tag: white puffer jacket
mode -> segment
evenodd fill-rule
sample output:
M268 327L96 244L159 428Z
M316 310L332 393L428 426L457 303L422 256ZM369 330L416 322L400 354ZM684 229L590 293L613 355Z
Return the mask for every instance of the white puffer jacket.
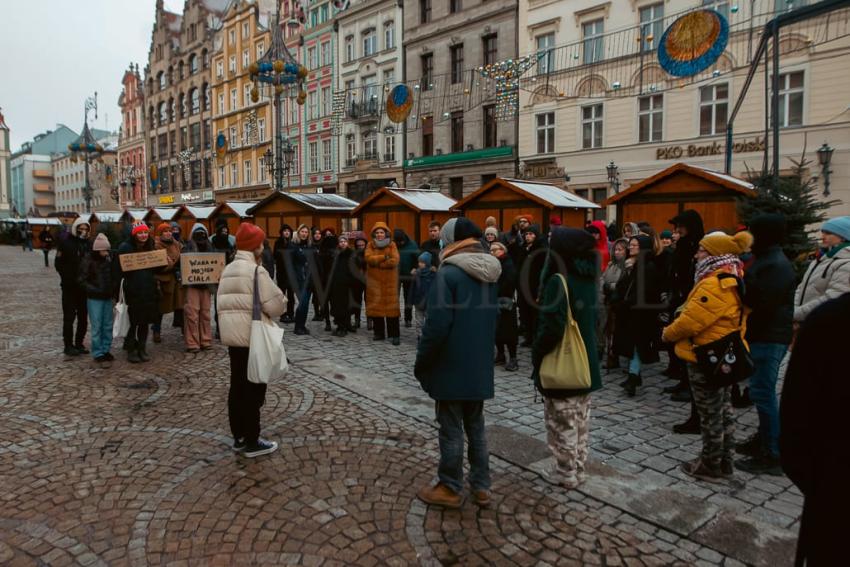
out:
M824 256L811 263L796 291L793 318L795 322L801 322L817 307L828 300L837 298L846 293L850 292L850 247L845 247L839 251L831 258Z
M221 341L224 345L236 347L249 347L253 305L253 289L254 273L259 264L251 251L237 251L233 262L225 267L220 280L217 295L218 317ZM259 265L258 276L258 286L263 320L266 324L275 325L274 321L285 311L286 299L278 287L272 280L265 268Z

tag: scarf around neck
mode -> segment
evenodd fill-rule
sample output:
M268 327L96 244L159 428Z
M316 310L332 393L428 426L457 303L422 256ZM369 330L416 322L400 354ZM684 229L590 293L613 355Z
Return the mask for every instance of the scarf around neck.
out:
M722 269L724 272L732 274L739 278L743 276L743 264L737 256L732 254L725 254L718 256L710 256L698 262L695 269L695 283L711 275L716 271Z
M381 240L374 238L373 237L373 241L375 245L378 249L383 249L387 247L388 247L391 242L390 238L381 239Z

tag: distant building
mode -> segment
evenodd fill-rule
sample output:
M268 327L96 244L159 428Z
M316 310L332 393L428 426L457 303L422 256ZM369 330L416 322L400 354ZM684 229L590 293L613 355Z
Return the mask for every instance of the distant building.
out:
M54 176L51 162L53 157L67 152L67 146L78 138L77 134L66 126L59 124L55 131L50 131L37 135L32 141L24 143L20 149L12 154L10 166L11 174L11 193L10 198L13 214L20 216L43 216L56 211L54 188Z
M146 166L145 153L145 135L144 84L140 76L138 64L131 64L124 74L122 81L123 88L118 103L122 111L122 122L117 151L118 170L114 173L119 185L119 207L143 207L147 201L147 183L149 173Z
M11 212L10 196L11 178L11 172L10 159L11 155L10 148L10 135L9 128L6 124L2 112L0 112L0 218L5 218L10 216Z
M394 124L386 117L385 102L392 88L402 82L403 58L401 35L403 20L402 5L396 0L354 0L348 9L337 14L338 25L335 73L337 87L344 90L343 123L338 140L340 192L357 201L362 201L374 191L395 181L399 185L403 184L402 168L403 150L403 124Z
M89 185L92 189L91 211L114 210L118 207L117 196L117 159L118 135L114 133L105 135L105 130L91 129L92 134L100 145L104 147L104 152L97 158L89 162ZM55 211L86 213L85 189L85 163L82 157L73 158L69 153L55 155L52 160L55 203Z

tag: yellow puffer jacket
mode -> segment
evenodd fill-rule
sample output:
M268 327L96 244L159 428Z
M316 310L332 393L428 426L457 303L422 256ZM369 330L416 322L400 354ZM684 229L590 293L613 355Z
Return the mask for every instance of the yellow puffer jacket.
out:
M744 308L738 294L738 284L736 279L731 277L721 278L716 277L725 272L721 269L697 283L690 293L678 317L668 326L664 328L662 337L665 342L675 342L675 353L681 359L688 362L697 362L694 347L713 342L737 330L741 331L742 337L746 332L746 320L749 309ZM741 315L741 308L745 309L743 319Z

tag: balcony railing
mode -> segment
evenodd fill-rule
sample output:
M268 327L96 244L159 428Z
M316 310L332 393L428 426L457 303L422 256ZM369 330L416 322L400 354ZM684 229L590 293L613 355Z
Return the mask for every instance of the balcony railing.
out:
M380 106L378 100L371 100L363 102L351 102L348 109L348 117L354 119L366 119L377 118L380 113Z

